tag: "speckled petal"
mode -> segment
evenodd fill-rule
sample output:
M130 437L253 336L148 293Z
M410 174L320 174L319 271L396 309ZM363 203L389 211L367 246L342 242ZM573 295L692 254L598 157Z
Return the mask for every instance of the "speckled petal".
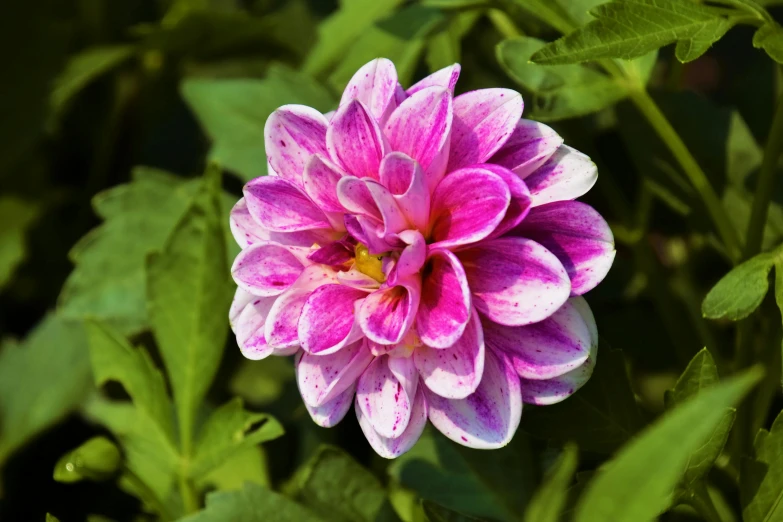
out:
M295 184L277 177L268 176L254 179L245 185L244 192L246 204L252 217L266 229L278 232L291 232L314 229L326 229L331 228L330 222L322 210Z
M374 359L359 379L357 389L357 403L362 413L376 432L382 437L393 438L400 437L404 432L409 422L418 381L415 367L410 359L403 359L401 363L393 363L389 355L383 355ZM391 363L399 365L398 372L406 373L405 383L400 381L390 367Z
M460 64L456 63L437 71L427 76L409 88L406 92L410 96L423 89L430 87L440 87L448 89L453 94L454 90L460 74L461 68Z
M384 138L376 121L368 112L366 107L359 100L353 100L339 108L329 124L326 136L327 149L331 160L349 174L358 177L368 177L378 180L378 173L380 162L385 153Z
M315 424L324 428L330 428L338 424L345 416L351 407L356 389L354 384L347 389L328 402L318 407L311 406L305 402L305 406Z
M597 180L597 167L586 155L566 145L561 145L555 153L542 166L524 179L530 191L534 207L557 201L573 200L583 195L590 190Z
M409 224L419 230L426 230L430 211L430 194L424 174L420 166L415 160L400 152L392 152L384 157L380 166L380 181L393 195Z
M511 135L502 147L490 158L488 162L500 165L509 169L522 178L525 178L546 162L563 143L564 139L548 126L536 121L520 119Z
M324 116L313 108L301 105L284 105L272 113L267 120L264 129L265 149L269 164L278 176L300 186L304 167L311 155L317 153L326 154L326 133L328 122Z
M319 287L310 294L302 310L298 325L298 336L302 349L313 354L329 354L337 351L361 337L361 330L355 323L355 309L360 305L359 301L368 295L365 291L339 284L327 284Z
M421 280L417 275L406 279L399 279L395 286L379 289L367 296L359 309L358 320L363 332L371 340L383 344L395 344L401 341L413 324L419 304L421 292Z
M395 438L387 438L378 434L359 406L358 397L355 403L355 411L361 428L368 441L377 454L384 458L393 459L405 453L413 447L422 434L427 422L427 407L425 395L421 385L415 395L414 403L407 426L401 435Z
M432 249L423 272L421 299L416 320L418 334L423 342L432 348L446 348L453 345L461 337L470 318L471 300L470 288L463 268L456 256L448 250L440 249Z
M483 168L489 170L501 178L505 182L509 189L511 197L507 210L501 221L490 235L489 238L500 237L524 220L530 211L532 202L529 190L524 182L519 176L507 169L498 165L484 164Z
M305 191L316 205L326 212L344 212L344 209L340 203L337 196L337 183L346 174L331 162L321 155L313 155L307 163L304 170L303 181Z
M296 368L297 381L300 392L305 402L311 406L322 406L353 385L372 360L373 356L367 348L364 340L359 340L332 354L326 355L315 355L308 353L303 354Z
M238 286L250 293L260 296L270 296L279 295L295 282L304 269L304 265L300 260L290 249L299 247L285 247L274 244L259 243L245 249L236 257L231 270L234 279Z
M398 83L396 69L393 63L385 58L378 58L362 66L354 75L348 83L342 95L340 107L355 99L360 101L368 108L371 115L378 121L382 121L387 114L396 107L395 94Z
M238 288L231 306L229 314L230 324L242 354L247 358L253 360L263 359L274 353L274 347L268 345L264 336L264 326L268 313L277 297L258 297Z

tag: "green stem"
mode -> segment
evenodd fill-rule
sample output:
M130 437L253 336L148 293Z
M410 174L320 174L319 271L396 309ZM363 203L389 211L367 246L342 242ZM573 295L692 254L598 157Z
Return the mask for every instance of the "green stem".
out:
M122 473L127 481L132 484L144 501L146 501L160 516L162 522L172 521L175 518L158 497L145 482L132 471L128 467L124 467Z
M183 502L183 506L186 514L194 513L199 510L198 500L195 489L191 481L186 476L185 470L181 470L179 478L179 488L181 497Z
M704 519L708 522L723 522L721 517L715 506L703 481L698 481L692 485L692 489L691 504Z

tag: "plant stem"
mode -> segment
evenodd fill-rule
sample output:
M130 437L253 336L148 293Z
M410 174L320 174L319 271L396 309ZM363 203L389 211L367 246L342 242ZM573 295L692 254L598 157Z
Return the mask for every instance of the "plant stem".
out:
M715 506L703 481L700 480L694 483L692 487L691 506L708 522L723 522L722 519Z
M184 469L180 471L179 484L180 495L182 499L184 509L186 514L194 513L199 510L198 499L193 485L187 476Z

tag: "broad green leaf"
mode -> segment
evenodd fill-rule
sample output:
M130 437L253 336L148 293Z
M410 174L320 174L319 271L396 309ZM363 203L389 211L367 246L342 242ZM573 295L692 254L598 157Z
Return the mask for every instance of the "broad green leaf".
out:
M582 116L601 110L615 103L627 95L626 89L610 77L591 68L580 65L543 66L534 64L529 61L531 56L545 44L541 41L527 36L501 41L496 50L498 61L508 74L525 89L532 93L532 100L528 99L527 107L531 118L543 121L551 121Z
M376 477L340 449L330 446L322 446L308 463L297 472L289 488L291 497L329 521L340 522L392 522L398 520L388 500L385 488Z
M722 278L709 292L702 303L702 312L704 317L712 319L724 318L735 321L745 318L753 312L761 303L768 290L768 276L777 256L773 253L762 253L735 267Z
M56 79L52 87L51 104L54 111L58 113L64 109L70 100L76 96L79 92L91 82L121 64L132 56L135 51L134 47L130 45L112 45L100 47L89 48L71 57L65 68Z
M57 422L79 405L92 388L89 357L84 330L81 323L68 321L49 313L20 344L8 340L3 342L0 348L0 465L7 456L39 433Z
M525 513L525 522L559 522L567 496L567 492L577 466L578 451L576 446L570 444L565 446L558 461L549 472L533 497Z
M740 479L740 488L742 507L743 522L772 522L783 518L783 414L779 414L775 420L769 432L761 431L755 442L755 459L746 458L742 464Z
M39 206L11 196L0 197L0 290L4 287L10 280L16 268L26 257L26 248L25 235L27 231L34 223L40 212Z
M349 50L329 78L330 85L340 93L356 71L364 64L378 57L386 57L394 62L400 83L407 87L410 83L426 43L426 38L445 19L440 10L418 5L411 5L377 22L366 30Z
M87 234L73 247L69 255L75 266L65 283L59 298L59 310L65 317L81 319L90 317L102 320L126 335L140 332L148 327L144 267L147 254L160 249L190 204L199 185L198 180L186 180L156 169L141 167L134 169L132 181L100 193L93 198L93 207L104 223ZM228 228L228 213L237 197L225 195L222 202L226 237L231 237ZM236 249L226 256L231 259L236 253Z
M227 313L234 290L226 258L226 243L220 206L220 174L209 168L193 201L161 252L150 254L147 261L147 289L149 313L152 330L166 367L177 409L181 439L187 441L190 434L181 431L192 429L194 416L212 381L222 355L228 329Z
M201 479L196 481L196 486L201 490L217 490L221 491L236 490L241 490L246 482L250 482L267 487L271 487L271 480L267 466L267 457L262 447L245 445Z
M429 522L478 522L480 519L454 511L433 502L424 500L422 504L423 511Z
M210 158L237 174L243 182L267 173L267 163L264 148L264 125L269 115L280 106L287 104L304 104L325 112L334 108L335 103L330 93L309 77L281 66L272 66L266 78L261 80L247 79L209 79L194 78L185 80L181 87L183 96L194 112L214 144L210 154Z
M615 457L600 470L586 489L576 509L575 522L590 522L596 520L610 520L616 522L636 522L653 519L664 511L669 505L673 491L690 456L703 445L724 417L726 409L736 405L761 378L763 374L760 368L756 367L711 388L685 402L663 416L617 453Z
M754 48L761 48L765 50L769 56L777 62L783 64L783 27L775 23L771 22L758 29L754 35L753 44Z
M599 353L595 370L589 382L570 398L558 404L545 407L526 406L525 419L521 425L521 429L541 438L575 442L581 450L602 453L611 453L630 439L642 427L642 420L627 376L623 354L618 350L605 350Z
M55 481L66 483L74 483L85 479L95 481L103 481L112 478L122 466L122 456L116 445L105 437L99 436L92 438L59 459L55 466L53 477Z
M275 419L268 415L251 413L245 410L241 398L235 398L213 412L201 428L192 463L189 469L190 476L194 479L199 479L218 467L224 462L245 448L253 446L274 439L283 435L284 431L281 425Z
M733 21L722 16L720 11L694 3L677 0L614 0L616 1L598 6L591 13L595 20L543 48L530 59L539 64L566 64L606 58L617 58L632 59L674 42L684 42L677 46L676 55L682 61L690 61L701 55L733 25Z
M325 522L323 519L310 510L281 495L261 486L246 482L243 489L239 491L213 492L207 495L205 509L198 513L183 518L179 522Z

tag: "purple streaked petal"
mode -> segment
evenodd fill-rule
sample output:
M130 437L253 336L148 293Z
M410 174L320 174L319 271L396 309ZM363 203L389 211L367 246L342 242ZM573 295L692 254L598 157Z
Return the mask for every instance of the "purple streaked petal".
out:
M490 158L489 162L500 165L509 169L524 179L547 161L563 143L563 139L551 128L539 122L521 119L517 124L512 134L501 148Z
M398 279L406 279L417 273L422 267L425 261L427 248L425 239L421 233L417 230L405 230L397 236L408 245L401 252L399 258L391 269L387 280L390 285L395 285Z
M264 227L272 231L281 232L289 232L316 229L326 229L331 228L330 222L322 210L296 185L279 177L266 176L254 179L245 185L244 190L245 200L249 211L253 218Z
M413 324L419 304L421 291L421 281L417 275L406 279L398 279L397 285L379 289L367 296L359 309L358 318L362 330L370 340L383 344L395 344L401 341Z
M477 246L460 252L456 254L464 268L473 296L473 305L482 313L496 323L512 326L524 325L540 321L550 316L567 300L570 294L570 282L566 270L555 256L540 244L524 238L505 237L484 242Z
M461 69L460 64L456 63L439 70L427 76L409 88L406 92L410 96L423 89L430 87L440 87L448 89L453 95L454 89L459 77Z
M303 178L303 185L306 193L318 207L327 212L345 212L337 197L337 183L345 174L336 166L320 155L313 155L305 166Z
M530 191L534 207L557 201L572 200L581 196L590 190L597 180L597 167L586 155L566 145L561 145L558 149L542 166L524 179Z
M447 248L474 243L489 236L502 221L509 206L511 198L510 190L504 180L489 170L478 167L469 167L452 172L441 181L433 193L430 217L432 248Z
M379 183L366 179L365 183L375 202L380 213L384 225L383 230L384 237L400 232L408 228L408 224L404 215L392 193L385 187Z
M435 249L430 251L423 273L421 299L416 318L417 330L422 342L433 348L445 348L451 346L462 336L471 315L471 295L464 269L454 254L447 250Z
M335 231L327 229L317 229L292 232L276 232L265 229L252 218L246 204L245 198L240 198L232 209L230 217L230 226L233 236L242 249L260 242L271 242L288 246L309 247L315 243L322 244L334 240Z
M238 287L229 312L230 325L236 336L237 343L243 355L247 358L253 360L263 359L273 354L274 348L266 343L264 335L264 326L268 313L277 297L257 297Z
M382 217L374 198L365 180L351 176L347 176L338 181L337 187L337 195L340 203L349 213L361 216L368 217L378 222L382 221Z
M383 437L377 433L368 419L363 413L359 405L358 396L355 405L355 411L361 428L368 441L377 454L386 459L393 459L405 453L413 447L422 434L427 422L427 406L424 392L421 385L416 393L408 424L402 434L395 438Z
M367 247L370 254L375 255L382 254L391 250L391 245L383 238L383 225L380 221L373 218L360 215L356 216L354 215L346 214L344 218L345 227L349 234L359 242L363 244Z
M512 90L495 88L471 91L454 98L454 119L451 140L451 153L448 165L448 172L469 165L483 163L502 147L512 134L522 114L523 102L520 94Z
M462 445L479 449L493 449L502 447L510 442L520 422L522 410L522 401L519 378L505 355L486 350L483 377L475 392L464 399L448 399L440 396L425 388L429 418L433 425L447 437Z
M272 296L279 295L295 282L304 269L303 263L287 248L279 245L259 243L245 249L236 257L231 270L232 276L237 284L247 292L260 296Z
M373 360L358 380L356 398L359 409L376 432L383 437L396 438L402 435L409 422L415 395L409 395L411 391L415 394L416 389L410 390L411 386L406 387L395 375L390 366L391 358L387 355L383 355ZM417 384L415 377L415 369L411 361L409 365L412 369L413 385Z
M326 155L326 134L328 122L324 116L314 109L301 105L284 105L272 113L267 120L264 128L265 148L269 164L277 175L300 186L305 165L311 155L318 153Z
M326 265L334 267L341 267L354 259L354 250L349 246L345 240L339 240L327 244L310 253L307 257L312 262Z
M305 406L313 421L319 426L325 428L331 428L340 422L345 416L351 407L356 389L355 383L331 400L319 407L313 407L305 402Z
M429 390L442 397L453 399L464 399L475 391L482 379L485 355L485 346L482 328L477 312L472 309L471 318L462 336L451 347L443 349L431 348L425 345L417 348L414 352L413 359L423 381Z
M448 157L452 119L452 97L449 91L441 87L428 87L417 92L400 104L391 115L385 127L385 132L392 150L402 152L415 160L422 166L430 191L444 175Z
M352 100L339 108L329 124L326 136L326 143L330 158L346 172L357 177L370 177L378 180L378 170L381 159L385 154L384 138L376 121L367 111L366 107L359 100Z
M562 201L535 207L526 218L511 234L529 238L544 246L558 258L566 269L571 280L571 295L581 295L592 289L603 280L611 267L615 256L614 239L610 227L597 211L588 205L577 201Z
M526 185L519 176L507 169L497 165L485 164L481 167L488 169L503 179L509 188L511 197L509 206L502 220L488 238L500 237L524 220L531 208L531 198L530 193Z
M397 85L397 73L394 65L390 60L383 58L377 58L361 67L350 80L344 91L340 103L340 107L355 99L360 101L369 109L369 113L378 121L382 121L385 115L396 106L394 102Z
M367 292L339 284L326 284L318 288L311 293L302 309L298 324L298 336L302 349L315 355L332 353L357 340L361 335L360 329L354 325L355 321L355 309L359 300L367 296Z
M424 174L419 164L413 159L401 152L392 152L385 156L380 165L380 179L382 184L387 187L394 197L410 225L419 230L426 230L430 209L430 194Z
M296 368L297 381L300 392L304 401L311 406L322 406L353 385L372 360L373 356L367 348L364 340L359 340L332 354L326 355L315 355L304 352Z

